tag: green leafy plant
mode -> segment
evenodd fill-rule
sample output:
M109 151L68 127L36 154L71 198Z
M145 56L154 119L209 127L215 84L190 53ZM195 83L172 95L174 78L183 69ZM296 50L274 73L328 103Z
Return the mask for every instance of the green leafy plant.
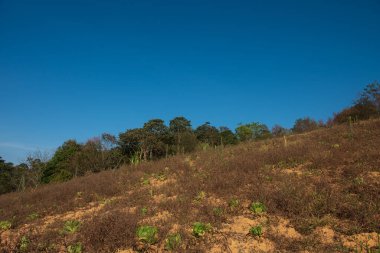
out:
M258 226L254 226L250 228L249 233L251 235L257 237L261 237L263 232L262 233L262 228L259 224Z
M260 202L253 202L250 207L251 212L256 214L260 214L266 211L266 208L264 204Z
M149 185L150 183L150 179L145 177L142 177L141 180L141 184L144 185Z
M0 221L0 229L3 230L7 230L11 228L12 227L12 223L10 221L4 220L6 221Z
M158 232L157 228L153 226L140 226L137 230L136 234L140 241L142 241L149 244L153 244L157 242Z
M68 220L70 221L66 221L63 228L63 232L66 233L71 234L77 232L79 230L81 223L79 221L75 220Z
M168 178L167 177L163 172L161 172L157 174L153 174L153 177L158 180L163 181L164 181Z
M29 240L26 236L22 236L21 241L20 239L20 243L19 250L22 252L26 252L28 248L29 244Z
M174 233L176 234L169 234L165 241L165 250L173 250L177 248L181 243L182 239L180 234L178 233Z
M223 209L220 207L215 207L217 208L213 208L213 213L217 216L221 216L223 213Z
M240 202L239 201L238 199L234 198L232 199L228 202L228 204L231 209L234 209L238 207Z
M28 215L27 219L32 221L33 220L37 219L39 216L39 214L35 212L31 213L30 215Z
M147 207L143 207L142 209L141 207L141 213L142 215L146 215L148 211L148 208Z
M82 253L83 248L81 243L78 242L78 243L71 245L70 244L67 248L68 253Z
M201 200L205 199L206 195L207 194L203 191L200 191L196 197L196 201L203 201Z
M206 232L210 231L211 229L212 228L210 223L204 224L206 223L199 222L195 222L193 225L192 232L195 237L199 237L203 236Z

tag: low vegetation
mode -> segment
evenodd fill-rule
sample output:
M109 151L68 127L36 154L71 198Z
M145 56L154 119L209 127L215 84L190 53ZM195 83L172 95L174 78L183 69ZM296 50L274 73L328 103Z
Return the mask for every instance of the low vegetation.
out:
M379 153L380 135L380 119L371 119L366 121L349 120L344 123L316 129L312 131L256 140L248 140L237 145L218 145L212 148L200 149L191 153L179 152L166 158L164 152L161 159L142 159L137 162L123 165L118 169L111 169L76 177L66 182L57 182L0 195L0 252L115 252L119 251L134 252L237 252L241 251L252 252L299 252L305 250L312 252L378 252L380 227L380 157Z

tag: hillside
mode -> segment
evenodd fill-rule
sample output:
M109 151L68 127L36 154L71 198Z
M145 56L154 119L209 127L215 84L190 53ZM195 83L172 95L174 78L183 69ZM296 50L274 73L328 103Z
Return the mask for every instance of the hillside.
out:
M341 125L302 134L288 136L286 140L278 138L240 144L236 146L213 149L181 156L133 165L76 178L68 182L48 185L26 192L0 195L0 252L160 252L167 250L184 252L380 252L380 120L357 122L353 126Z

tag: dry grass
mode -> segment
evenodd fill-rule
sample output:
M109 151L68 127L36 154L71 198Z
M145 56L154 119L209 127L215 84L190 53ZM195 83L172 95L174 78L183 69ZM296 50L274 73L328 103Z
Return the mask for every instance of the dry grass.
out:
M0 196L0 221L7 220L12 222L12 228L1 233L1 252L11 252L19 250L21 238L25 236L29 239L28 252L66 252L67 247L79 242L83 245L84 252L114 252L121 250L156 252L164 250L166 236L176 232L181 233L181 244L176 250L180 252L211 252L290 251L329 252L334 251L349 252L353 247L376 250L376 238L361 243L351 236L366 233L380 233L380 120L356 123L351 133L349 126L339 126L329 129L323 129L304 134L289 136L285 148L282 138L242 144L237 146L200 152L185 156L180 156L86 176L64 183L45 186L35 190L22 193L13 193ZM149 225L158 227L158 242L153 245L147 245L136 239L136 229L142 225ZM211 223L213 229L200 238L193 237L191 229L193 222ZM249 223L262 225L264 232L262 238L251 238L242 232ZM81 222L80 230L72 234L61 233L64 222L70 218L75 218ZM252 201L264 203L267 212L259 216L251 213L248 208ZM248 223L234 224L237 217ZM231 199L238 199L239 203L231 207ZM298 236L289 237L289 229ZM38 214L38 218L30 219L32 213ZM346 241L353 239L352 245Z

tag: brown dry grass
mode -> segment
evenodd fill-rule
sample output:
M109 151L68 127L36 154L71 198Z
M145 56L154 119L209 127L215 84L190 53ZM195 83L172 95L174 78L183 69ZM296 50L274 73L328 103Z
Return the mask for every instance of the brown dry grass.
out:
M288 146L284 147L282 138L243 144L228 148L204 151L186 156L178 156L154 162L143 163L137 166L127 166L115 171L108 171L75 179L69 182L45 186L35 190L22 193L13 193L0 196L0 220L12 221L12 229L1 233L0 252L17 252L23 235L29 239L28 252L65 252L68 246L80 242L86 252L115 252L119 250L134 251L160 252L164 250L165 239L169 233L179 232L183 239L178 252L246 252L267 251L294 252L306 250L310 252L349 252L356 249L375 249L380 246L376 237L380 232L380 120L355 123L352 131L344 125L288 137ZM141 244L136 237L136 228L141 225L152 225L158 227L158 242L150 246ZM213 230L199 239L190 234L192 224L198 221L212 224ZM80 220L81 224L80 230L72 234L61 233L64 222L70 219ZM259 216L251 213L248 208L252 201L259 201L265 204L267 212ZM260 223L264 232L261 238L247 236L249 227ZM233 208L228 204L231 199L239 199L239 205ZM29 215L37 212L38 218L31 220Z

